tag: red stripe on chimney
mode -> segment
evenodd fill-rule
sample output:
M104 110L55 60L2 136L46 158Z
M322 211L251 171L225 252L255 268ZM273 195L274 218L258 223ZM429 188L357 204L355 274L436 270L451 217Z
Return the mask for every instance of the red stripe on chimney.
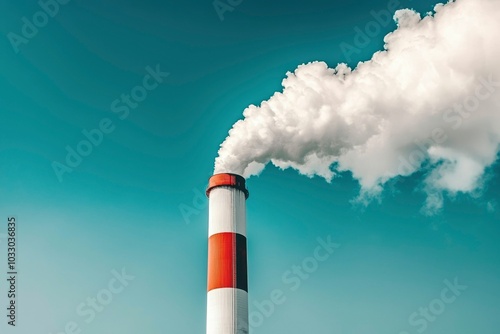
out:
M247 260L246 237L240 234L227 232L212 235L209 239L208 260L208 291L219 288L237 288L248 292L247 273Z

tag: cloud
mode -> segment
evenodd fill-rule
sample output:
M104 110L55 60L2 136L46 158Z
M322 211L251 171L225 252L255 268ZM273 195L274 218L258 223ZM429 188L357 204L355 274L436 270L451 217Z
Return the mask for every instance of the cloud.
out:
M375 196L381 192L385 183L392 178L411 175L417 171L425 171L423 189L428 195L425 207L431 213L440 210L443 202L443 194L470 193L481 187L484 171L496 161L500 145L500 46L498 35L500 28L500 1L486 0L459 0L435 6L434 12L424 17L412 10L399 10L393 15L398 27L384 38L384 50L374 54L370 60L361 63L353 70L343 63L331 68L319 61L301 65L293 73L289 71L282 83L283 89L259 106L251 105L244 110L243 119L235 123L220 148L215 163L215 172L231 172L249 176L259 174L269 162L283 169L292 168L307 176L318 175L330 182L338 172L350 171L361 186L360 198Z

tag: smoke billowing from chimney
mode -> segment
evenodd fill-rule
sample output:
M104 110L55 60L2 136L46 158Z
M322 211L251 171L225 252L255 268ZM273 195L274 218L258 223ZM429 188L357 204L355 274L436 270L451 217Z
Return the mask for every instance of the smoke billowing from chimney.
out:
M407 176L419 171L426 172L423 188L428 194L425 209L431 213L442 208L442 193L471 193L481 188L486 169L496 161L500 145L500 0L458 0L444 5L437 5L433 13L423 18L412 10L398 10L394 17L399 27L385 37L385 50L374 54L371 60L361 63L353 70L343 63L331 69L323 62L315 62L299 66L282 81L283 90L257 106L251 105L243 111L244 119L236 122L221 146L215 165L215 173L232 172L248 177L260 173L268 162L283 169L291 167L308 176L318 175L330 181L337 172L350 171L361 186L360 199L379 194L387 181L398 176Z

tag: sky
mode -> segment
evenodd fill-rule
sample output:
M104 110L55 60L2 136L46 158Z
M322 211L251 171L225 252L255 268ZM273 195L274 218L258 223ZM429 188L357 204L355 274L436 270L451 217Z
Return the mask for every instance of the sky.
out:
M356 45L357 32L375 19L375 13L409 7L425 15L438 2L425 0L363 1L278 1L244 0L219 14L211 1L89 1L72 0L48 7L53 16L39 16L40 4L30 1L0 0L0 187L0 274L7 278L7 217L17 218L17 329L6 323L7 284L0 284L0 302L4 311L1 332L53 334L68 333L201 333L205 332L207 249L207 202L203 194L220 145L247 105L258 104L280 90L284 76L301 64L319 60L333 67L342 62L354 67L383 48L384 35L396 28L396 23L380 24L380 32L352 54L340 46ZM250 333L410 334L416 333L497 334L500 291L499 236L500 167L497 162L487 169L483 188L470 194L445 197L442 210L431 215L423 214L425 171L389 180L379 198L366 206L354 201L360 191L360 183L346 170L330 182L268 165L261 174L247 180L250 196L247 202ZM324 261L313 260L316 247L329 241L336 246ZM277 289L284 296L279 303L269 302ZM35 29L23 26L35 19L40 24ZM299 276L293 268L310 268ZM132 94L139 97L135 102L125 101Z

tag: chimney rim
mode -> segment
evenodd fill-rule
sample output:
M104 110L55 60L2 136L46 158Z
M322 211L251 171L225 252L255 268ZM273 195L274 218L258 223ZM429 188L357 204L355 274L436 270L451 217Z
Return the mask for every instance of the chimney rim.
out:
M210 193L212 189L223 186L232 187L242 191L245 195L246 200L249 196L249 192L246 187L246 181L244 177L238 174L232 173L218 173L213 175L209 178L209 182L206 191L206 196L209 198Z

